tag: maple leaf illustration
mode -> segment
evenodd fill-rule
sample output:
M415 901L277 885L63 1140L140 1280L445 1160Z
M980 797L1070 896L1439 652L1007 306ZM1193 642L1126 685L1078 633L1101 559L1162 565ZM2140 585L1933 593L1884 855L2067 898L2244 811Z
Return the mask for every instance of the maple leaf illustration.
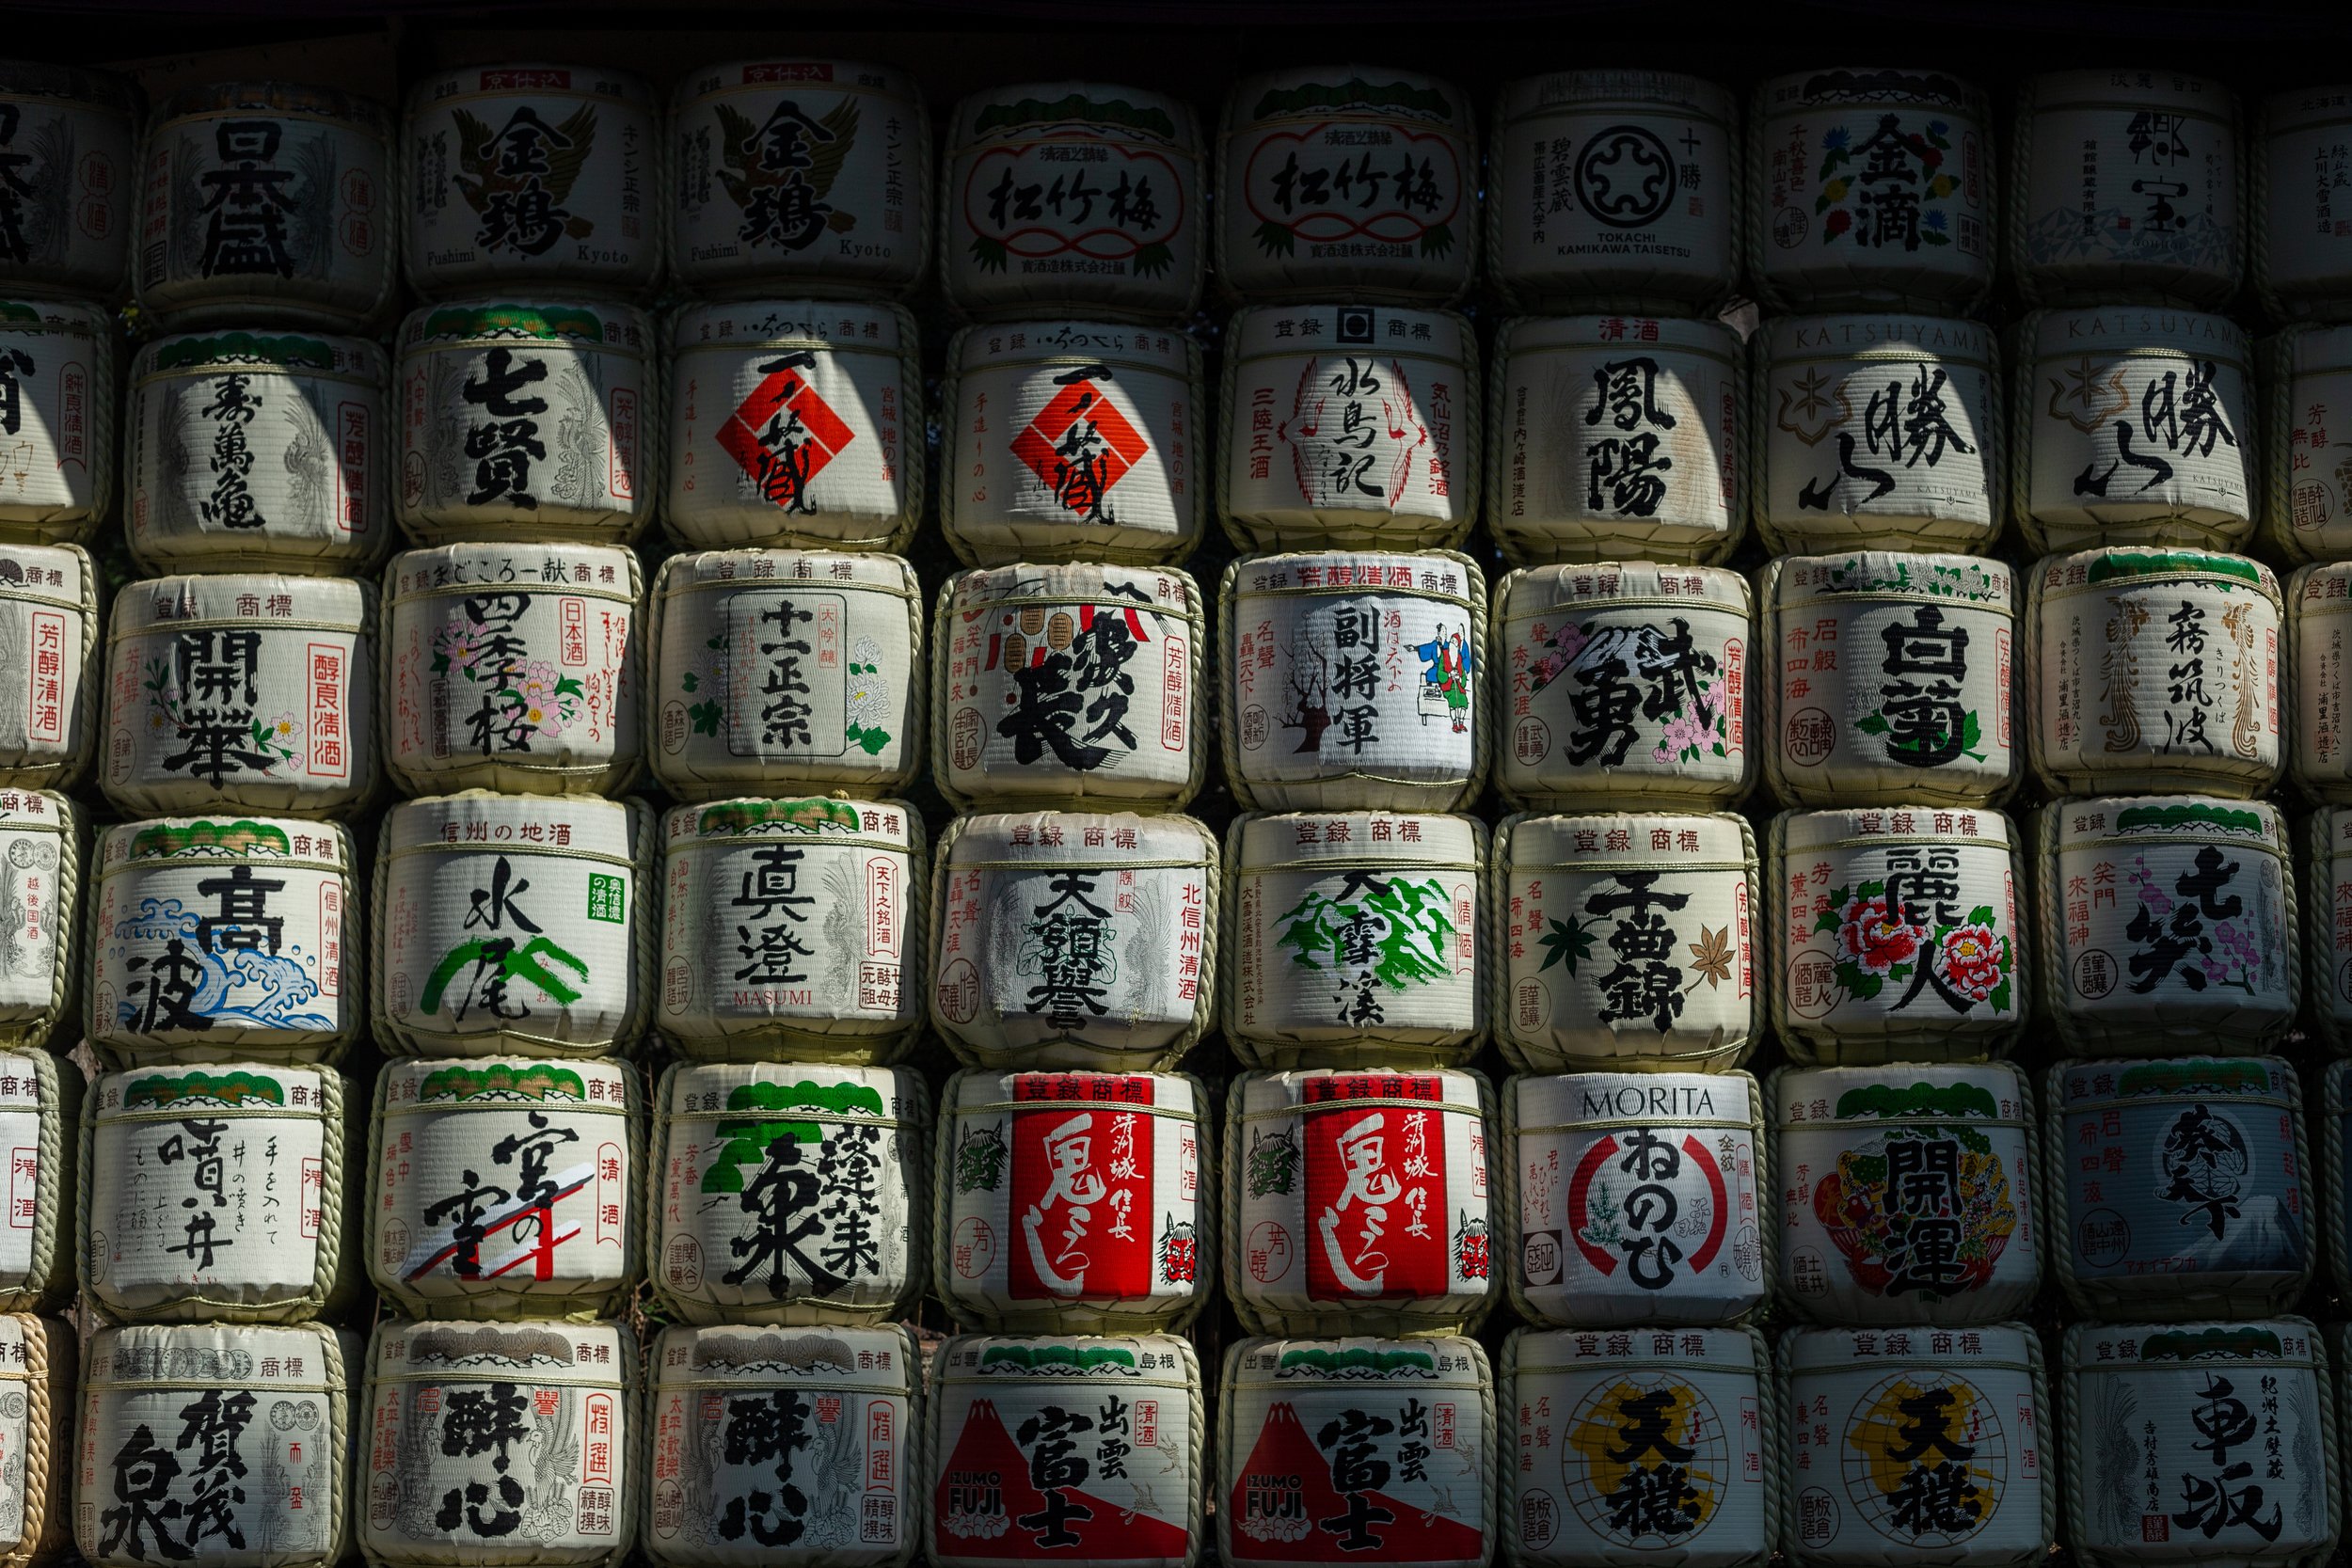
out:
M1702 978L1712 989L1729 980L1734 950L1728 940L1728 927L1712 931L1702 924L1700 941L1688 944L1692 959L1693 976L1686 990L1694 990Z

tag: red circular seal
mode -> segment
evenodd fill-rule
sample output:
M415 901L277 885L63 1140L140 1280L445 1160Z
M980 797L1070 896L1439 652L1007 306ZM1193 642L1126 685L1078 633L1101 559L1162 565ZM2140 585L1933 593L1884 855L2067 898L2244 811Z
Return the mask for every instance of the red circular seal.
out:
M997 1248L993 1227L979 1216L966 1216L957 1227L951 1242L951 1256L958 1274L965 1279L978 1279L989 1272L996 1257Z
M1817 766L1827 759L1835 749L1836 724L1829 712L1819 706L1807 706L1788 716L1784 732L1784 754L1790 763L1804 767Z
M1245 1254L1251 1275L1259 1284L1272 1284L1283 1278L1294 1264L1295 1251L1289 1231L1278 1221L1261 1221L1249 1233Z
M1790 1012L1812 1021L1825 1016L1835 1006L1841 992L1831 959L1824 954L1802 950L1789 960L1787 978L1787 996Z

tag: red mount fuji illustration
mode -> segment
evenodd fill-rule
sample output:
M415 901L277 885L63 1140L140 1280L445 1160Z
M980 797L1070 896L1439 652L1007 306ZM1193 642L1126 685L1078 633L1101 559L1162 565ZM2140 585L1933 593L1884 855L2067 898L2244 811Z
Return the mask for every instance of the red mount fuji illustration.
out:
M1049 1559L1071 1561L1166 1561L1179 1564L1186 1555L1188 1528L1126 1509L1082 1489L1063 1489L1069 1503L1090 1513L1090 1519L1069 1515L1065 1528L1079 1538L1073 1545L1040 1547L1036 1531L1012 1523L999 1535L961 1536L950 1529L951 1493L960 1497L972 1489L958 1477L993 1478L1005 1520L1014 1521L1043 1510L1046 1499L1029 1481L1028 1463L991 1400L981 1399L972 1404L951 1452L941 1468L934 1488L931 1527L933 1558ZM1064 1406L1091 1413L1097 1402L1085 1390L1073 1387ZM1165 1490L1167 1506L1183 1510L1184 1492L1172 1474ZM1079 1452L1091 1460L1093 1433L1081 1434Z
M1234 1557L1300 1562L1377 1561L1382 1564L1483 1561L1488 1545L1480 1530L1380 1491L1361 1494L1366 1502L1394 1517L1392 1522L1367 1524L1366 1529L1380 1540L1376 1550L1343 1551L1340 1534L1321 1529L1318 1521L1341 1517L1348 1512L1347 1498L1331 1488L1328 1463L1289 1402L1274 1402L1241 1473L1233 1477L1225 1504L1231 1513ZM1253 1503L1258 1518L1295 1512L1287 1482L1296 1481L1295 1503L1302 1504L1306 1533L1290 1540L1250 1533ZM1368 1384L1363 1390L1368 1408L1393 1404L1400 1390ZM1475 1470L1465 1473L1460 1500L1471 1508L1480 1501ZM1382 1457L1394 1464L1393 1447L1384 1446ZM1280 1487L1260 1484L1268 1477Z

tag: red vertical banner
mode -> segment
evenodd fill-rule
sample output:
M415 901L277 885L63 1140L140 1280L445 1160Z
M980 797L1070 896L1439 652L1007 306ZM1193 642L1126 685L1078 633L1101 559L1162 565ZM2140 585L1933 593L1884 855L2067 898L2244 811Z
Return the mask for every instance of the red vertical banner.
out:
M1305 1227L1311 1299L1339 1301L1442 1296L1450 1290L1448 1169L1441 1079L1435 1075L1343 1074L1305 1081L1302 1117L1306 1171ZM1426 1104L1376 1102L1424 1100Z
M1012 1114L1009 1286L1015 1300L1142 1297L1152 1289L1154 1200L1153 1083L1147 1075L1021 1074L1015 1078L1014 1101L1036 1102Z

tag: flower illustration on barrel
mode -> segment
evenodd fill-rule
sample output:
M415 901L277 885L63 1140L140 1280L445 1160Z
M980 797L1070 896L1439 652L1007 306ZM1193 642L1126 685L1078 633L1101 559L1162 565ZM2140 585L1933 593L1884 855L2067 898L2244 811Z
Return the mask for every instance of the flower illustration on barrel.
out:
M1900 1010L1931 987L1956 1014L1988 1002L1997 1012L2009 1008L2011 954L2010 939L1993 930L1994 912L1989 905L1971 908L1963 921L1950 924L1915 921L1913 905L1890 902L1883 879L1834 891L1829 907L1816 917L1815 931L1835 933L1836 943L1836 977L1848 994L1862 1001L1876 998L1890 981L1907 987L1894 1009Z

